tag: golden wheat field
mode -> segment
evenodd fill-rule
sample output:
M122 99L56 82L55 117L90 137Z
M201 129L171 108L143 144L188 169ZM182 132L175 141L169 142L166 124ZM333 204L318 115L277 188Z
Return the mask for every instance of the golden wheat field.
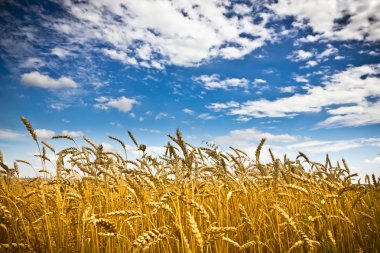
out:
M146 146L141 144L128 132L130 138L141 152L140 159L127 160L128 154L105 152L101 146L84 137L88 145L80 148L72 137L63 135L52 137L56 139L66 139L69 147L58 151L46 141L39 141L30 123L22 117L24 123L40 151L41 166L40 177L29 179L18 177L18 163L30 164L28 161L17 160L12 168L4 163L1 154L0 205L0 252L195 252L380 252L380 181L374 176L366 176L365 182L352 183L358 176L351 173L345 161L333 165L327 157L323 164L311 161L301 152L294 162L285 157L278 158L265 148L264 139L258 145L254 159L250 159L244 151L232 148L230 152L222 152L216 146L195 147L184 141L180 131L170 137L165 152L158 159L145 153ZM47 156L51 153L57 158L53 165L56 171L52 174L45 169L51 162ZM260 162L261 152L270 152L273 162L265 164ZM125 148L124 142L117 138L109 137Z

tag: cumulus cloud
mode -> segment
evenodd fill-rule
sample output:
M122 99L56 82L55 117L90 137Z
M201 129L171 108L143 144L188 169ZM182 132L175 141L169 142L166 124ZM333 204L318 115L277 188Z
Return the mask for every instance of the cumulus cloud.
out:
M290 16L294 16L299 24L304 24L303 27L308 26L312 28L315 35L309 35L302 41L309 42L313 42L321 39L338 40L363 40L372 42L380 40L380 2L371 0L353 1L346 1L332 0L328 1L322 0L280 0L275 3L267 6L271 9L278 15L282 17Z
M35 131L38 137L41 138L50 138L54 136L55 134L55 132L51 130L45 129L35 129Z
M78 86L77 83L70 78L68 77L61 77L57 79L52 78L47 75L42 74L36 71L31 72L23 74L21 77L21 81L24 85L42 88L50 89L71 88L75 88Z
M63 15L55 16L56 12L43 11L43 5L23 10L32 13L23 20L7 11L6 32L12 34L0 42L2 47L8 55L17 57L18 65L32 55L41 55L41 49L33 45L43 44L50 49L50 54L56 56L62 60L71 54L71 46L82 45L85 53L90 53L94 49L108 57L128 65L162 69L167 65L188 66L197 66L216 58L231 59L241 58L270 42L274 42L284 36L289 36L289 30L278 27L278 22L290 16L294 16L295 20L290 28L300 29L308 26L312 27L312 34L307 34L303 41L314 42L318 40L355 40L377 42L380 38L379 14L380 4L372 0L355 1L325 0L309 0L249 1L241 2L216 0L174 1L167 0L157 1L146 0L134 1L114 0L116 1L57 1ZM306 58L310 57L310 52L299 52L299 57ZM29 20L36 19L41 26L31 26ZM46 39L44 34L49 34L52 39ZM56 45L64 40L64 45ZM14 29L15 24L21 26ZM74 52L80 54L79 49Z
M131 111L134 105L138 103L137 99L129 98L123 96L118 98L113 98L99 97L95 99L98 103L93 106L96 108L106 110L110 108L112 108L116 109L121 112L127 112Z
M307 93L303 94L297 93L291 96L272 100L264 99L249 101L237 105L236 103L231 104L225 103L211 104L208 108L219 108L228 110L228 114L259 118L268 117L293 117L301 113L315 113L326 109L330 117L318 124L319 126L330 127L357 126L380 123L379 110L379 102L375 102L380 98L380 88L379 84L380 64L376 65L365 65L358 67L352 67L345 70L332 76L320 86L312 86L308 88Z
M61 33L76 41L87 42L100 41L113 48L103 49L103 53L111 58L126 64L157 68L170 64L182 66L192 66L216 57L231 59L239 58L262 46L268 41L273 40L274 33L273 29L266 27L269 18L267 13L258 14L259 21L254 22L250 14L258 9L250 5L225 2L217 0L188 2L184 1L152 1L148 0L134 1L125 1L117 0L112 2L102 1L79 2L63 1L62 5L75 19L66 18L54 23L54 28Z
M247 89L248 87L249 82L247 79L243 78L239 79L240 78L234 78L220 79L220 76L216 74L212 74L214 75L202 75L198 77L193 77L193 80L201 83L205 88L209 90L218 89L228 90L234 88L242 88Z

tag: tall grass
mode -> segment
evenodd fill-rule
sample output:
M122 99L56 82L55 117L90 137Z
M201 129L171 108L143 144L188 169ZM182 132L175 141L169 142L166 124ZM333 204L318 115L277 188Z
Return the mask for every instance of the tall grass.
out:
M254 160L241 150L231 148L232 152L222 152L214 146L194 147L183 140L182 135L178 130L167 145L165 154L156 159L145 152L146 146L139 143L129 131L129 136L141 152L141 158L133 160L126 160L127 155L104 151L102 147L85 137L88 146L78 147L74 139L69 136L57 136L52 138L63 138L74 145L58 152L46 141L40 143L28 121L23 117L24 123L38 145L42 167L38 177L32 179L18 178L18 163L30 164L26 161L18 160L12 168L5 164L1 155L0 163L2 176L0 180L0 251L15 252L217 252L380 252L380 194L379 179L367 177L364 184L352 184L356 175L351 173L345 162L333 166L328 157L323 164L311 161L301 152L295 161L275 158L271 152L272 162L265 164L260 162L265 140L260 141ZM55 173L50 173L47 169L50 162L54 163ZM124 142L116 137L109 137L124 147ZM53 153L57 160L51 162L47 153Z

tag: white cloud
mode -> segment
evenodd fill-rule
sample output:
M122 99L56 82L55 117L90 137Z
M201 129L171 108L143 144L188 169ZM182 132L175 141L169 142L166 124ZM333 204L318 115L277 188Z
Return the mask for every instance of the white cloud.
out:
M135 129L143 132L148 132L157 134L161 134L162 132L161 130L155 129L140 128Z
M184 111L183 112L189 115L194 115L195 112L193 110L186 108L182 110Z
M337 54L339 52L337 48L335 48L330 45L329 48L326 49L321 53L317 55L317 59L322 59L330 56L333 55Z
M368 55L373 56L379 56L380 54L380 52L377 50L372 50L368 52Z
M94 105L95 108L106 110L110 108L114 108L121 112L128 112L132 110L133 106L139 102L135 99L129 98L123 96L118 98L113 98L99 97L95 99L95 100L100 103Z
M55 134L55 132L51 130L43 129L35 129L35 131L38 137L41 138L50 138L54 136Z
M102 51L104 54L112 59L117 60L125 64L132 65L137 65L138 63L136 59L132 57L129 57L125 52L121 51L117 51L113 49L103 49Z
M72 137L79 137L84 136L83 132L81 131L73 131L63 130L62 133L64 135L68 135Z
M251 118L249 117L241 116L237 116L239 117L235 118L236 121L243 122L247 122L251 120Z
M305 64L307 64L307 67L313 67L317 65L319 63L316 61L312 60L310 61L309 61Z
M205 107L216 112L221 111L221 110L230 108L239 107L240 104L238 102L234 101L229 101L231 102L223 103L212 103L210 104Z
M283 87L280 87L278 88L281 93L294 93L296 91L297 87L295 86L287 86Z
M375 157L374 159L370 160L369 159L365 160L365 163L370 164L379 165L380 167L380 156Z
M291 54L287 56L287 59L289 59L296 62L309 59L310 58L314 56L313 52L306 51L302 50L298 50L296 51L295 51Z
M111 46L113 51L102 51L108 56L124 63L149 67L160 67L170 64L184 66L193 66L213 58L219 57L227 59L239 58L264 45L267 41L271 41L274 36L274 30L266 27L269 17L267 13L260 12L261 22L254 22L251 15L252 8L243 4L236 4L217 0L203 1L152 1L148 0L132 1L114 0L116 1L92 1L84 3L76 3L69 1L63 1L63 7L75 18L71 19L62 19L54 23L54 28L74 41L78 41L83 44L87 42L98 41Z
M362 138L356 138L358 139L338 140L331 141L319 140L311 140L298 143L289 145L285 148L304 152L317 153L324 153L339 152L349 150L366 146L372 146L378 144L380 141L378 138L370 138L366 139Z
M376 65L365 65L358 67L352 67L345 70L332 76L320 86L313 86L307 89L307 93L303 94L297 93L289 97L281 98L270 101L265 99L250 101L238 105L229 106L228 103L222 104L216 104L217 108L227 109L231 115L236 115L259 118L266 117L293 117L301 113L316 113L326 109L330 117L318 125L323 126L335 127L350 126L357 126L380 123L379 102L370 102L380 98L380 88L379 84L380 64ZM212 109L215 104L212 104L208 107ZM337 107L333 109L326 108L332 106Z
M199 115L198 114L198 118L202 120L209 120L216 119L216 116L211 115L208 113L203 113Z
M313 50L313 52L308 51L300 50L295 51L286 58L292 61L296 62L303 61L307 61L305 66L302 68L308 68L316 66L320 62L324 60L325 60L332 55L336 55L339 51L338 49L334 47L330 44L328 44L326 49L320 53L316 52L316 50Z
M333 127L333 128L349 126L361 126L380 123L380 102L372 103L363 103L359 105L351 106L342 106L336 109L331 109L327 111L331 116L325 120L319 123L318 126L325 127Z
M47 75L42 74L36 71L35 71L21 75L21 81L24 85L29 86L44 88L50 89L71 88L75 88L78 86L77 83L70 78L68 77L61 77L57 79L52 78Z
M354 1L324 0L279 0L277 3L268 5L274 12L283 17L288 16L295 16L298 22L303 22L312 28L317 35L309 35L302 41L307 41L311 42L325 38L333 40L355 40L376 41L380 40L380 6L377 1L369 0Z
M37 68L41 67L45 65L44 61L38 58L32 57L30 58L29 58L19 66L22 68Z
M114 151L114 148L112 144L104 142L102 142L101 145L103 146L103 150L106 151Z
M159 112L161 113L159 113L155 116L155 120L158 120L163 118L167 118L174 119L175 117L170 115L169 113Z
M276 157L282 156L284 154L295 157L298 153L300 151L312 157L318 157L323 159L323 156L327 153L337 153L342 154L342 152L354 149L366 148L377 145L380 146L380 138L361 138L337 140L314 140L308 137L294 136L287 134L275 134L267 132L263 132L254 128L247 128L249 129L232 130L227 135L217 136L213 139L214 142L224 148L231 147L238 148L246 152L249 156L254 157L256 148L261 138L265 138L268 139L261 155L261 160L268 163L271 159L268 152L264 152L270 147ZM374 159L372 160L367 160L366 163L371 164L377 164L380 160L380 159Z
M55 102L51 104L50 103L49 108L59 111L63 110L68 107L70 106L66 104L61 102Z
M51 50L51 53L59 58L64 59L71 54L71 52L65 49L58 47L56 47Z
M109 101L107 100L109 99L103 96L100 97L96 98L95 97L95 101L101 103Z
M242 15L248 14L252 11L252 7L247 6L246 4L235 4L233 7L235 12Z
M294 78L295 81L298 82L308 83L310 81L303 76L296 75Z
M218 144L240 148L250 148L256 145L254 143L264 138L271 142L280 142L282 143L293 142L297 140L297 137L286 134L274 134L260 131L255 128L249 128L245 129L234 130L230 131L228 135L214 137L214 141Z
M317 153L325 153L336 152L353 149L353 148L357 148L362 146L362 144L356 140L347 140L329 141L325 141L314 140L310 141L307 141L287 146L288 149L292 149L304 152Z
M256 85L259 84L263 84L268 82L266 80L257 78L256 80L255 78L253 83Z
M19 139L25 137L25 134L8 129L0 129L0 139L7 140L12 140Z
M221 89L228 90L232 88L244 88L244 89L248 88L249 81L247 79L243 78L239 79L240 78L229 78L222 80L221 80L219 75L215 74L211 75L202 75L198 77L193 77L193 80L201 83L205 88L210 90L215 89Z

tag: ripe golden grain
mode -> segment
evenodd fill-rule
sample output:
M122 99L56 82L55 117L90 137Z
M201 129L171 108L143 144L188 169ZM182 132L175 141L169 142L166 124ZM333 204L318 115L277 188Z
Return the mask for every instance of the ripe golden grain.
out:
M259 160L264 144L262 139L252 160L244 151L232 148L233 152L228 153L209 143L204 147L193 147L183 139L182 134L178 130L166 147L166 152L159 157L154 157L138 144L132 133L128 133L136 147L143 151L137 159L127 160L127 154L121 155L114 152L105 152L102 147L85 137L88 146L79 147L71 136L57 136L53 139L63 138L73 141L74 146L57 150L44 140L40 155L42 165L37 167L43 171L44 178L38 177L31 179L21 177L31 164L24 160L17 160L18 165L11 166L4 163L4 157L0 156L0 252L43 252L105 252L124 253L145 251L150 252L259 252L327 252L348 249L343 252L375 252L380 246L379 222L380 218L379 181L375 176L366 176L364 185L355 184L356 175L351 173L344 160L342 169L339 164L334 167L328 156L323 164L312 161L302 152L294 162L287 157L280 159L271 154L271 162L265 164ZM30 123L24 117L23 121L34 141L38 140ZM47 148L56 155L57 160L47 161ZM124 148L122 140L109 136Z

